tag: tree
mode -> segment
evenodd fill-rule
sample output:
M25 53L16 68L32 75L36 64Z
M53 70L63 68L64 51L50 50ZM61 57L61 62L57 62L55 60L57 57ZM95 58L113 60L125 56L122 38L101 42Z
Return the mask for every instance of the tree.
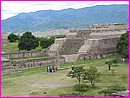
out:
M18 45L19 49L22 50L27 50L28 51L34 49L39 46L39 42L37 38L34 36L33 36L31 32L25 32L21 37L19 42Z
M83 76L84 81L85 80L89 80L92 86L93 88L95 84L95 81L99 78L100 74L98 71L98 69L95 69L97 68L92 66L88 69L87 70Z
M74 89L73 87L74 91L77 91L83 94L85 92L88 90L89 90L89 86L86 84L78 84L74 85Z
M111 61L107 61L104 63L108 65L108 69L110 70L112 69L110 69L113 62Z
M117 49L117 52L122 55L123 58L128 58L128 31L124 34L122 34L117 44L117 48L116 46Z
M40 42L40 46L43 48L47 48L48 47L54 43L54 38L42 38Z
M113 59L112 63L113 61L114 65L115 63L117 67L118 60L117 59Z
M17 39L18 41L18 36L12 33L10 34L9 34L8 38L9 42L16 42Z
M67 76L72 78L76 78L78 81L79 86L80 85L82 77L85 72L85 68L84 70L83 66L79 66L81 67L75 67L74 70L70 71Z

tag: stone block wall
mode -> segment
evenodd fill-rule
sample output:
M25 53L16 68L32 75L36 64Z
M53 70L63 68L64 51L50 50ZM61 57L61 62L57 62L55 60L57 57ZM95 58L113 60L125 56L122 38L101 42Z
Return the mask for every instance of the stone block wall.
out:
M106 32L109 31L117 31L128 30L128 25L120 24L95 24L91 26L91 31L96 33L100 33L104 31Z
M59 60L59 64L61 64L65 63L65 61L64 57L58 57L60 58L54 57L51 57L47 58L37 58L33 59L19 60L14 60L6 61L2 61L2 71L5 72L15 71L25 69L37 67L44 66L52 65L56 65L57 63L57 58Z
M37 50L33 51L28 51L14 52L6 53L2 53L2 57L5 58L11 59L12 58L22 58L26 57L39 56L47 55L47 50Z
M69 32L66 36L66 38L70 38L68 39L73 38L86 38L84 39L88 38L91 32L91 30L89 29L85 29L87 30L70 30L70 34Z
M76 62L78 60L79 54L72 54L70 55L61 55L65 58L65 62Z
M111 54L80 54L78 58L78 60L91 60L100 59L110 55L113 55Z

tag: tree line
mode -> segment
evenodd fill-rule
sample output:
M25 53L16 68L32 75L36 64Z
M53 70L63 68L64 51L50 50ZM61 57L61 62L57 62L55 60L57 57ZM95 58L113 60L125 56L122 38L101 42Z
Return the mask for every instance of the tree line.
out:
M8 38L9 42L16 42L17 41L18 42L18 46L19 50L25 50L29 51L33 49L35 49L39 46L43 49L48 47L52 45L54 42L55 38L61 38L66 37L64 35L52 36L47 38L46 36L46 38L42 37L41 38L34 36L31 32L27 31L29 32L25 32L22 36L14 34L13 33L9 34Z

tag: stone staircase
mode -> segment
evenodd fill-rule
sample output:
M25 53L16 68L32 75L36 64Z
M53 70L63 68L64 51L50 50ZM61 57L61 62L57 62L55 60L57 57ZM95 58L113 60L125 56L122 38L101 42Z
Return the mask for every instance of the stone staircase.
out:
M80 53L89 53L91 51L92 47L97 46L98 42L98 39L88 39L87 41L86 39L84 45L82 45L78 52L78 53L82 54Z
M48 50L48 55L52 57L53 56L57 56L63 44L66 40L66 38L62 38L58 39L55 39L55 40L54 44L51 45L49 51Z

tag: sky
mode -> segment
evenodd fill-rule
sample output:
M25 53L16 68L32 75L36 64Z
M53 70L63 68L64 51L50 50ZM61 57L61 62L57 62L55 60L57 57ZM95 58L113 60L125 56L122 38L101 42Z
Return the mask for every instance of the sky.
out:
M70 8L79 9L77 8L89 7L97 5L104 5L119 4L129 4L129 1L2 1L1 4L2 14L1 16L2 20L6 19L24 12L24 13L33 12L40 10L60 10Z

